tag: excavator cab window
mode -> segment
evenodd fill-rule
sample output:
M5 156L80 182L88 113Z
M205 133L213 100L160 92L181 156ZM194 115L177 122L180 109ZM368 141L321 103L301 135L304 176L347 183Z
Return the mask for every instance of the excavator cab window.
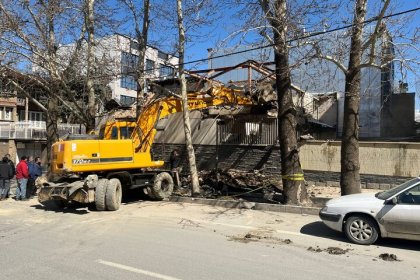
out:
M105 127L101 127L99 133L99 139L104 139L105 133Z
M112 126L111 135L111 139L114 140L118 139L118 127L114 126L113 128Z
M132 127L125 126L120 128L120 135L121 139L129 139L133 131L133 127Z

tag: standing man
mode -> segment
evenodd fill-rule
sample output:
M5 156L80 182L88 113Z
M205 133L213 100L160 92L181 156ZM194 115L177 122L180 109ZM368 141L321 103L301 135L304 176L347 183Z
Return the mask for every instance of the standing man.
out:
M29 176L29 172L27 162L27 158L26 156L22 156L20 161L16 167L16 178L18 182L16 192L16 200L27 200L26 197L26 189Z
M9 163L9 161L7 157L3 157L2 161L0 163L0 201L6 199L6 195L8 192L10 188L10 181L13 177L14 176L13 169Z
M41 161L40 157L35 157L35 159L33 162L32 166L29 166L29 172L30 178L28 181L28 186L30 181L31 183L31 187L30 191L28 191L29 196L33 196L37 193L36 192L35 182L38 177L42 175L42 172Z
M13 172L13 176L15 176L16 175L15 164L11 159L11 158L10 154L6 154L5 156L8 160L8 164L12 167ZM9 198L9 194L10 188L9 188L6 193L6 198Z
M28 159L27 163L28 167L29 176L27 184L26 193L25 197L28 199L32 196L33 190L35 184L35 180L31 179L34 177L35 168L35 164L33 156L29 156Z

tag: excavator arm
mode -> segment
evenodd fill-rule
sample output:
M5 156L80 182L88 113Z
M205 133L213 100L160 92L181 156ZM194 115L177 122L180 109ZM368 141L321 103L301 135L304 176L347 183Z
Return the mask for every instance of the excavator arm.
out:
M144 108L137 121L137 126L132 135L136 152L144 152L148 150L153 143L154 137L156 133L155 126L159 120L173 113L182 112L182 101L180 98L171 96L157 99L155 100ZM224 87L213 87L209 92L203 93L192 93L188 95L188 108L190 111L225 105L226 106L235 106L239 105L248 106L254 105L251 99L243 95L240 91Z

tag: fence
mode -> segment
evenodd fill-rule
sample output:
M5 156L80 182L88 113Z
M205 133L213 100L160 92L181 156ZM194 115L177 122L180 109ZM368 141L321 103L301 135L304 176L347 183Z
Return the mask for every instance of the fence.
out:
M218 124L218 140L220 144L249 145L273 145L277 143L277 118L268 118L264 116L251 116L243 117L236 119L228 119Z
M46 123L41 121L30 121L28 122L18 122L4 123L0 123L0 139L11 139L46 140ZM85 133L85 128L83 125L75 124L58 124L58 133L60 137L66 134L74 134Z

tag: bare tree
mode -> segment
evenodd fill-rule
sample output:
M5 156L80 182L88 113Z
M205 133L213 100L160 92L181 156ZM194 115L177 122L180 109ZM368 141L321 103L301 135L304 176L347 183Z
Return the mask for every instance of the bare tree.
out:
M95 117L97 112L96 107L96 99L94 85L94 75L95 51L95 31L94 10L95 0L86 0L85 7L85 24L86 26L88 39L87 40L87 65L86 76L87 74L86 82L88 97L88 118L87 123L86 130L89 131L95 128Z
M366 32L364 28L368 6L368 0L356 0L353 13L352 28L350 34L350 45L347 45L348 39L344 37L342 46L339 42L332 42L335 37L330 35L331 39L327 44L335 45L338 50L333 54L326 53L332 49L321 45L326 38L317 39L311 42L304 42L313 46L314 57L334 64L338 69L344 73L345 79L344 93L345 91L344 105L343 128L341 151L341 194L344 195L360 192L360 184L359 139L359 117L361 86L361 72L363 68L370 67L380 69L386 68L393 59L392 55L383 51L379 51L378 40L383 39L381 44L384 49L389 49L390 42L386 27L383 22L383 17L389 6L391 0L385 0L382 5L378 14L376 23L372 31ZM348 61L348 66L345 65L345 61Z
M192 141L190 119L189 114L187 92L187 84L184 69L185 45L185 34L183 17L182 0L177 0L178 29L179 31L179 47L178 51L179 55L179 66L178 70L179 76L179 80L181 87L182 104L183 108L184 129L186 145L192 185L192 194L196 195L200 193L200 189L197 170L195 155L194 149Z
M304 179L299 157L296 129L297 124L296 115L296 110L293 103L291 87L291 76L289 62L289 48L287 40L288 30L288 18L289 14L286 0L276 0L272 1L266 0L260 0L260 4L267 20L271 25L273 34L275 67L277 96L278 100L278 114L279 124L278 131L281 154L281 160L283 189L287 203L292 204L303 204L307 202L307 192L304 183Z
M145 63L146 53L148 41L148 37L150 21L150 15L151 9L150 0L146 0L140 1L143 5L135 1L131 0L121 0L124 5L128 7L133 21L135 37L137 41L138 45L138 58L135 73L137 84L137 94L136 111L136 115L138 116L144 104L145 71Z
M95 11L95 0L67 1L46 0L33 2L21 0L9 0L0 2L0 11L4 17L2 18L5 28L0 39L0 45L1 51L7 53L3 67L7 71L19 71L26 76L24 80L42 89L48 96L48 103L39 107L46 113L47 125L47 141L48 147L58 139L57 128L58 119L62 111L68 111L80 121L85 124L88 130L94 128L97 104L97 97L96 90L98 82L103 80L95 76L98 70L95 55L95 25L104 24L94 17ZM19 85L20 93L30 97L32 89ZM21 68L25 64L28 68Z

